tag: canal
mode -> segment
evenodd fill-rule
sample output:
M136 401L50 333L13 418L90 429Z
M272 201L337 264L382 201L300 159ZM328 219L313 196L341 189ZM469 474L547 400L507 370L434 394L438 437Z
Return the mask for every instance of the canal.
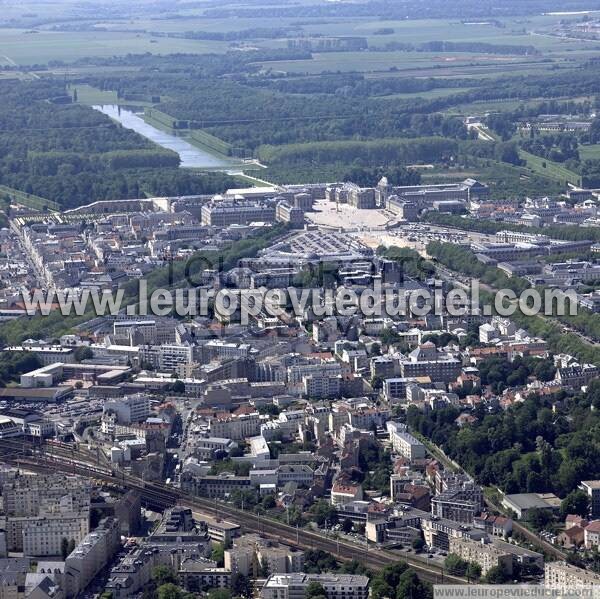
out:
M122 108L116 105L94 105L93 108L117 121L127 128L135 131L155 143L163 147L176 152L180 156L181 162L180 166L184 168L207 168L228 170L234 166L232 162L214 155L190 143L184 139L160 130L145 122L141 115L127 109Z

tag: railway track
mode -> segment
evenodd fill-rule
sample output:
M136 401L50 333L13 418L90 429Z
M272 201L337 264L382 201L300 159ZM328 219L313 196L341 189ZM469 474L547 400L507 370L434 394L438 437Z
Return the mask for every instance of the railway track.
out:
M83 450L53 445L50 452L28 443L19 444L16 440L0 441L0 458L27 469L38 472L57 471L85 476L138 491L145 505L160 511L177 504L205 514L229 520L240 525L244 531L258 533L303 549L319 549L336 556L343 561L356 560L374 570L379 570L387 565L404 561L424 580L434 583L467 584L466 579L448 574L442 566L414 556L400 556L387 550L368 548L342 540L325 537L319 533L290 526L278 521L233 507L223 502L190 495L178 489L168 488L161 483L147 482L121 471L112 470L106 466L88 462L96 456Z

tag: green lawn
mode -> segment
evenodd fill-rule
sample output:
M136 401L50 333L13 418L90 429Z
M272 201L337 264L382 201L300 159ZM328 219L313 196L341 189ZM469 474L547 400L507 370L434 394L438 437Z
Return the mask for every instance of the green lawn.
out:
M583 160L600 160L600 144L595 144L593 145L580 145L579 150L580 158Z
M569 182L576 185L580 184L580 175L572 171L560 164L531 154L523 150L519 150L520 157L527 162L527 167L538 174L544 176L549 177L561 183Z
M116 91L104 91L86 84L72 85L69 89L71 93L77 92L77 99L78 103L90 105L113 104L118 104L119 102Z
M70 94L73 94L74 90L77 90L77 99L78 103L91 106L96 105L106 105L111 104L127 106L135 105L141 107L152 106L151 102L145 102L137 99L134 103L130 100L119 99L115 90L102 90L86 84L69 85Z

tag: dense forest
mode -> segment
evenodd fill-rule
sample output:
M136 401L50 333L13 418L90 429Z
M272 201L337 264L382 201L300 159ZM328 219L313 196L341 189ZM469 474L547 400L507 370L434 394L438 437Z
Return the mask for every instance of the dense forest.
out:
M458 90L462 87L476 87L481 83L476 80L456 78L450 79L445 78L387 77L368 79L362 74L356 73L324 73L318 76L289 77L284 79L267 79L255 81L250 80L246 83L255 86L269 88L283 93L302 94L321 94L340 95L354 97L384 97L388 95L404 93L418 93L440 88L454 88Z
M19 352L3 351L0 355L0 387L5 387L10 383L15 382L21 374L34 370L42 365L39 359L34 353L28 352Z
M178 126L205 130L236 146L253 149L265 144L282 144L340 140L353 138L374 139L385 137L410 137L440 135L452 138L467 139L468 133L461 119L437 114L411 114L403 111L404 102L371 98L338 96L334 102L320 94L298 95L251 87L235 82L218 79L207 81L205 85L194 89L192 93L161 103L158 108L178 120Z
M201 130L220 139L236 155L255 156L269 166L269 178L277 184L340 180L351 167L374 168L423 163L440 166L440 179L448 168L462 168L489 182L493 198L560 193L563 183L554 176L527 170L520 152L525 149L548 160L562 162L588 184L600 184L600 167L597 161L580 161L574 142L548 139L523 140L523 148L513 139L518 121L543 114L588 115L596 106L593 96L600 95L600 61L591 60L579 66L534 74L498 77L491 86L485 79L396 77L369 78L359 73L289 74L284 78L267 69L260 71L262 61L273 58L281 51L247 51L195 57L178 55L160 57L132 56L99 61L110 66L136 65L136 72L85 77L85 82L101 89L117 90L120 98L151 100L161 119L177 128ZM509 113L491 113L487 124L501 139L495 142L474 141L460 118L445 113L473 101L523 101ZM444 87L451 93L437 98L398 98L394 94L426 92ZM582 98L568 99L576 87ZM437 143L422 142L422 138L440 138Z
M179 156L174 152L160 148L137 134L120 126L104 115L87 107L71 104L62 84L54 81L39 80L29 83L0 82L0 92L3 100L0 106L0 184L56 202L66 209L100 199L118 199L156 195L207 193L220 191L235 182L232 178L221 174L196 175L179 169Z
M567 399L565 403L553 413L553 405L550 400L532 396L523 403L493 414L486 414L482 405L474 410L477 421L469 427L459 428L455 422L459 412L453 407L424 413L413 407L409 408L407 417L410 426L441 446L448 455L456 459L484 485L496 485L508 493L552 491L563 496L574 490L581 480L600 478L600 381L592 381L586 394ZM504 377L502 361L494 358L483 365L492 381ZM532 362L517 358L508 369L512 374L522 370L524 375L530 371Z
M316 143L293 144L282 146L262 146L259 155L260 159L274 165L282 164L291 167L302 164L312 164L319 165L340 162L348 164L358 161L368 165L381 165L390 166L400 164L410 164L422 161L443 162L456 153L458 146L453 140L437 137L410 140L402 139L381 139L377 141L329 141Z

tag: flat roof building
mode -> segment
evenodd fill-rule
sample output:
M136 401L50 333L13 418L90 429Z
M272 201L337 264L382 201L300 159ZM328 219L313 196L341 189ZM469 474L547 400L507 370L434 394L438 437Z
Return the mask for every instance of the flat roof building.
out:
M261 591L261 599L304 599L308 587L311 582L316 582L322 585L325 590L328 599L367 599L369 592L369 581L368 577L361 575L337 574L313 574L292 573L288 574L278 574L270 576L265 583Z

